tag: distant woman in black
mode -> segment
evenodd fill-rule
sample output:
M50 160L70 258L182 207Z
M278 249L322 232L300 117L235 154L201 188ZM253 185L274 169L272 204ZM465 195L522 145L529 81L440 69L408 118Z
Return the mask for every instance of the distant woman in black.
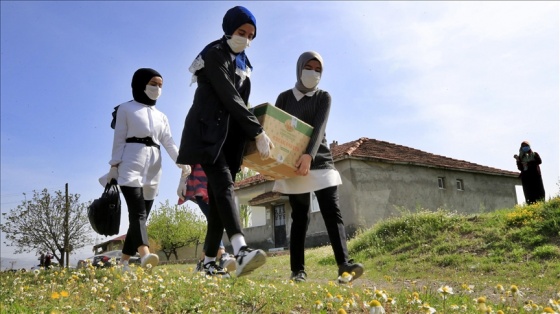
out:
M545 193L539 164L543 163L538 153L532 150L528 141L523 141L519 151L519 155L514 155L518 168L521 172L520 176L522 183L523 190L525 198L527 204L531 204L536 202L545 198Z

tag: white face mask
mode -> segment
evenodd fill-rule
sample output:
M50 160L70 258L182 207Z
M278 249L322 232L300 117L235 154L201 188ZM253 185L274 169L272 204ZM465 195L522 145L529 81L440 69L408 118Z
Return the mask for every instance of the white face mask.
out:
M251 41L247 38L240 36L236 35L232 35L230 39L227 40L227 43L234 53L239 53L246 49L246 48L250 46Z
M308 70L304 69L302 72L301 79L303 85L307 88L315 88L319 83L322 74L313 70Z
M161 89L159 86L147 85L146 84L145 94L152 100L156 100L160 97L161 93Z

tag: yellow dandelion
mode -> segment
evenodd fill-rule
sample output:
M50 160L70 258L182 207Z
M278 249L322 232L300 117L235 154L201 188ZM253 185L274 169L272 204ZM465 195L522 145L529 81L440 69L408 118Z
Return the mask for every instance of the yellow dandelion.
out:
M546 307L543 309L543 313L552 313L557 314L557 312L556 312L550 307Z
M551 305L552 308L557 310L560 311L560 300L549 299L548 304Z
M454 294L453 293L453 289L450 287L446 285L441 287L436 291L441 294L444 299L446 299L448 295Z
M352 280L353 276L353 275L347 272L343 272L338 278L339 283L348 283Z
M341 308L337 310L337 314L347 314L347 312L343 309Z
M510 288L510 293L511 291L512 296L522 296L524 295L519 289L516 285L512 285Z
M387 299L387 295L383 292L385 291L379 290L376 289L374 292L376 298L381 299L385 302Z
M68 297L69 295L70 294L66 291L64 290L60 292L61 297Z
M378 300L373 300L369 302L370 314L381 314L385 313L385 309L384 308Z
M427 303L425 303L421 306L419 306L420 310L424 313L429 314L435 313L437 311Z
M54 299L58 299L60 298L60 294L58 292L54 292L51 294L51 298Z
M462 284L461 289L462 287L462 290L468 293L473 293L474 291L474 285L472 285Z
M412 300L409 301L409 303L414 304L422 304L422 302L420 298L419 299L419 295L418 292L413 292L412 295Z
M500 284L497 284L494 288L494 293L499 293L501 294L505 292L505 291L504 287Z

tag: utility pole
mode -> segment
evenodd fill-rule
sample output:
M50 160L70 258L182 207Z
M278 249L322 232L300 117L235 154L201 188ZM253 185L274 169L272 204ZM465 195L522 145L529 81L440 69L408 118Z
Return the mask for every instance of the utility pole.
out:
M63 254L63 263L64 261L64 256L65 258L65 265L67 269L69 266L69 213L69 202L68 183L66 183L65 186L65 194L66 206L65 210L64 229L64 247L65 257Z

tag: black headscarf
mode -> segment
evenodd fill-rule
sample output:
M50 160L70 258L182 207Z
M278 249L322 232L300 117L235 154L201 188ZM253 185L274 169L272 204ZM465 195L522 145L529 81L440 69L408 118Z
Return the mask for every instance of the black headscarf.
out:
M134 73L131 84L133 97L135 101L151 106L153 106L156 104L156 100L153 100L148 97L145 92L146 86L153 77L157 76L163 78L156 70L149 68L140 68Z

